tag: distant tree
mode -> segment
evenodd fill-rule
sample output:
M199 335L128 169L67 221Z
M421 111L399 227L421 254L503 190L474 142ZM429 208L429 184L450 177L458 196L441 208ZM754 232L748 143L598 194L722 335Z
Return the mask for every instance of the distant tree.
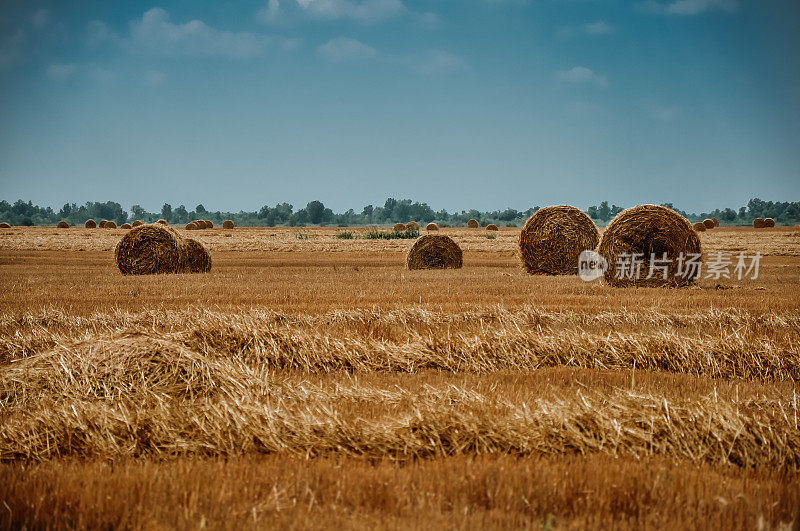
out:
M186 209L185 205L181 205L175 209L173 213L173 217L174 221L178 222L185 223L189 221L189 214Z
M597 210L597 214L599 218L604 221L607 221L611 219L611 211L607 201L602 201L599 206Z
M368 218L368 219L371 218L374 211L374 207L372 205L368 205L364 207L362 211L362 215Z
M170 204L166 203L162 206L161 212L161 216L164 220L169 221L173 220L172 219L172 208Z
M202 204L200 204L195 207L195 210L199 216L200 215L204 214L207 212L205 208Z
M599 219L598 208L595 206L591 206L587 209L587 213L591 219Z
M131 206L130 211L134 219L139 219L139 220L147 218L147 213L140 205L136 204Z
M315 200L308 203L305 209L308 215L308 220L313 224L317 224L322 223L325 217L325 207L323 203L319 201Z

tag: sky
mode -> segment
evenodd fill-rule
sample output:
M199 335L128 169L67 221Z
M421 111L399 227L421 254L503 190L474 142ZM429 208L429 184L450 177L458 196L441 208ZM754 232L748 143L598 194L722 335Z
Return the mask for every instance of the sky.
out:
M387 196L427 202L432 208L488 210L566 204L585 208L604 200L623 206L669 202L691 213L744 205L752 196L775 201L800 201L800 1L791 0L253 0L72 1L0 0L0 198L59 207L67 202L112 201L158 211L163 203L227 211L251 210L285 201L299 207L318 199L337 212L385 202Z

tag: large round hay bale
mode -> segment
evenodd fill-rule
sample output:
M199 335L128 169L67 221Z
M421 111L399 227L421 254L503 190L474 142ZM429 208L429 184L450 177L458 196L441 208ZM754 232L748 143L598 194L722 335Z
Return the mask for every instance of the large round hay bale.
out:
M474 219L470 219L467 223L467 227L470 228L477 228L480 226L479 225L478 221Z
M426 229L428 231L437 231L439 230L439 226L435 223L431 222L432 223L427 224Z
M405 229L408 230L415 230L419 231L420 227L418 223L414 221L410 221L405 225Z
M531 274L566 275L578 273L580 252L595 249L599 238L598 231L592 220L580 209L566 205L544 207L533 214L525 223L520 234L519 244L522 263L527 272Z
M462 267L463 263L463 256L462 251L456 242L449 237L444 235L436 235L428 234L418 238L408 253L407 260L407 265L410 270L428 269L457 269Z
M11 226L10 224L6 222L2 222L1 224L0 222L0 228L11 228Z
M719 220L717 218L713 217L711 219L714 223L715 228L718 227L719 227Z
M234 229L235 225L233 221L229 219L223 222L222 227L224 229Z
M143 222L140 220L135 220L132 224L133 228L143 225Z
M59 221L57 224L57 228L68 228L71 226L65 221Z
M97 227L97 223L92 219L88 219L85 223L85 228L95 228Z
M187 251L187 245L186 240L170 227L159 224L144 224L126 233L115 248L115 256L118 267L123 274L130 275L177 273L186 269Z
M765 228L765 220L761 218L755 218L753 222L753 228L759 229L760 228Z
M500 229L494 224L488 224L486 228L487 231L497 231Z
M764 227L767 228L775 227L775 222L773 218L765 218L764 221Z
M706 225L702 222L698 222L693 224L693 229L698 232L702 232L706 231Z
M132 228L132 225L128 223L123 223L120 227L121 229L125 229L127 230Z
M706 229L713 229L715 226L713 219L707 218L705 219L704 219L702 223L703 223Z
M164 219L160 219L156 221L158 222L157 223L164 225L168 225L168 222Z
M403 231L404 231L406 227L405 226L403 223L396 223L393 228L393 230L398 232Z
M109 229L116 229L117 227L116 223L113 221L107 221L104 228Z
M701 249L700 240L689 221L673 210L665 207L654 205L641 205L623 211L610 222L603 233L598 250L608 264L604 280L612 286L669 287L688 286L700 275L700 268L688 265L694 259L699 260Z
M186 257L185 264L189 273L203 273L211 270L211 259L210 255L202 243L190 238L186 238Z

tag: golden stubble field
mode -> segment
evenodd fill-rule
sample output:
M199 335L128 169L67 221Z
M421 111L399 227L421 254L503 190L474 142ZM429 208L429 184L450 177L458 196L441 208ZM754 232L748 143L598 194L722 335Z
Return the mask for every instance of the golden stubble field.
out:
M719 229L701 234L704 253L762 253L759 279L704 279L691 289L616 289L570 277L531 277L523 273L516 256L517 229L502 229L490 240L484 230L443 229L464 248L463 270L409 272L403 265L411 240L340 240L334 236L344 229L290 228L192 231L213 255L211 274L124 278L114 266L113 247L125 231L98 229L13 228L0 233L0 527L289 527L519 527L790 528L798 523L800 451L797 401L800 360L800 228Z

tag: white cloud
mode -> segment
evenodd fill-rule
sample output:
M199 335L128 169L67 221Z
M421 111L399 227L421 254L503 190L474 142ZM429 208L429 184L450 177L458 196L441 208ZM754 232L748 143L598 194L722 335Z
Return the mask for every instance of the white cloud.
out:
M445 73L462 69L466 66L463 60L457 56L449 52L441 50L432 50L420 59L416 61L414 67L418 72L426 74Z
M606 77L598 74L586 67L581 66L577 66L568 70L564 70L557 72L556 79L563 82L575 85L591 85L603 88L608 87L608 82Z
M45 8L41 8L36 10L31 18L31 22L34 28L41 29L48 25L51 15L51 11Z
M75 73L77 69L76 65L72 63L66 64L52 64L47 67L45 71L46 75L50 78L56 80L63 80L69 77Z
M133 21L130 26L132 43L135 47L155 53L171 55L192 55L234 58L248 58L263 54L274 41L271 37L245 32L237 32L215 29L198 20L192 20L183 24L170 23L168 12L160 8L153 8L144 13L141 19ZM284 47L291 47L293 41L283 41Z
M150 87L155 87L163 85L166 81L167 77L165 73L158 71L151 70L145 73L143 80L143 85Z
M739 6L739 0L674 0L667 3L659 2L655 0L649 0L643 4L645 9L657 12L676 15L694 15L712 11L720 11L733 12L737 10Z
M113 32L112 32L104 22L98 20L94 20L87 23L86 36L86 43L90 46L96 46L110 42L118 41L119 37Z
M351 20L362 23L375 23L400 16L406 12L406 8L401 0L269 0L266 6L257 13L257 18L266 23L276 23L287 18L298 17L319 20Z
M366 59L374 57L378 55L378 51L374 48L356 40L344 37L338 37L327 42L316 49L319 56L331 62L341 62L362 59Z

